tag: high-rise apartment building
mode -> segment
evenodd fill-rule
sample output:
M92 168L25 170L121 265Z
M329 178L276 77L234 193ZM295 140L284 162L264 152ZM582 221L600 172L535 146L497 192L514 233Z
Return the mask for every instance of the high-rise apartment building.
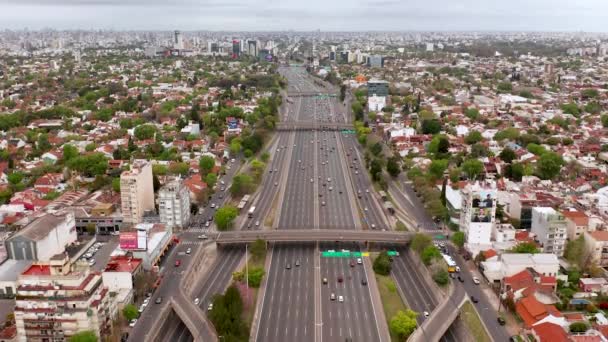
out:
M257 57L258 53L257 45L257 41L253 40L249 40L247 43L247 51L248 55Z
M124 171L121 175L120 181L121 199L121 205L123 218L123 222L128 223L139 223L145 212L154 209L154 195L153 184L152 167L151 163L145 160L135 160L132 165L130 171Z
M382 68L384 65L384 61L383 56L379 55L372 55L367 58L367 66L369 67Z
M180 31L176 30L175 32L174 30L174 48L177 49L184 49L184 46L183 37Z
M190 219L190 202L189 191L180 179L175 179L162 187L158 193L159 209L160 221L170 227L185 227L188 223Z
M536 207L532 209L532 223L531 232L536 235L536 240L541 244L541 248L544 253L552 253L558 256L562 256L564 252L566 239L567 239L567 222L563 214L550 207Z
M486 245L490 244L491 236L495 222L496 202L497 193L494 183L477 183L470 185L461 190L461 197L460 230L464 232L466 244L474 249L475 245Z
M17 340L32 342L59 341L66 341L72 336L82 331L91 330L98 336L110 334L112 319L117 315L117 308L110 296L107 288L103 286L101 274L90 271L87 265L75 267L69 263L69 257L66 253L63 258L55 258L48 263L34 264L26 270L18 277L14 312L17 330Z

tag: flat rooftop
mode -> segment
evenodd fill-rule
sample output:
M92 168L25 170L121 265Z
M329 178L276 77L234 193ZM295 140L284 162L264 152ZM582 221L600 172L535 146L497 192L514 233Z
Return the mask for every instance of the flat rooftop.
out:
M23 275L34 276L48 276L51 274L50 270L50 266L46 265L32 265L22 273Z
M32 265L32 261L26 260L16 260L8 259L4 263L0 264L0 281L16 281L19 275L21 274Z
M42 216L35 219L28 224L22 229L13 235L11 238L14 238L18 236L22 236L35 241L39 241L45 238L55 227L64 222L66 218L66 214L61 214L57 215L53 214L46 214Z

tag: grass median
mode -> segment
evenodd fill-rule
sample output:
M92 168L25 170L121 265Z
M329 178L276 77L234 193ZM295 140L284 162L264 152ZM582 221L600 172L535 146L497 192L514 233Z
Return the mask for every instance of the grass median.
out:
M488 335L486 330L482 323L480 318L472 304L467 300L461 309L461 316L470 333L473 337L475 341L482 342L490 342L492 341Z
M384 276L375 274L379 292L380 294L384 312L388 323L390 327L390 319L397 314L398 311L405 311L407 308L403 302L397 290L396 284L390 276ZM391 332L391 340L395 342L399 341L398 337Z

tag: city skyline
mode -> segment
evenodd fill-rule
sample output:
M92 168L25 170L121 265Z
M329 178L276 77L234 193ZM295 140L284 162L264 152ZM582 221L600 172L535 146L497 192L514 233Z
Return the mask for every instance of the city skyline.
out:
M489 4L479 0L468 0L455 3L445 0L433 0L422 3L389 0L348 2L340 1L328 3L315 0L304 3L267 1L250 2L234 1L230 2L181 0L171 3L159 0L152 1L130 0L125 1L107 0L62 0L50 5L40 0L27 0L23 1L3 0L0 18L3 29L95 29L134 30L164 30L261 31L291 30L304 31L319 29L323 31L534 31L567 32L571 31L606 32L602 23L603 15L608 9L608 3L598 0L587 0L578 2L538 0L531 2L521 0Z

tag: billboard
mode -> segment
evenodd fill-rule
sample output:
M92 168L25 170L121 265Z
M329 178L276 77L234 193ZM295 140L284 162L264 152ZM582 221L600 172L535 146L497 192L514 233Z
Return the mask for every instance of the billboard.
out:
M124 250L145 250L147 243L147 235L146 231L138 230L139 231L125 232L120 232L119 242L120 248Z
M120 248L124 250L128 250L137 249L138 242L137 239L137 232L121 232L119 238Z
M496 204L496 192L492 190L481 191L477 192L472 195L472 207L471 222L480 222L487 223L492 222L493 215Z
M230 118L227 120L228 124L228 128L230 129L234 129L238 128L238 121L234 118Z

